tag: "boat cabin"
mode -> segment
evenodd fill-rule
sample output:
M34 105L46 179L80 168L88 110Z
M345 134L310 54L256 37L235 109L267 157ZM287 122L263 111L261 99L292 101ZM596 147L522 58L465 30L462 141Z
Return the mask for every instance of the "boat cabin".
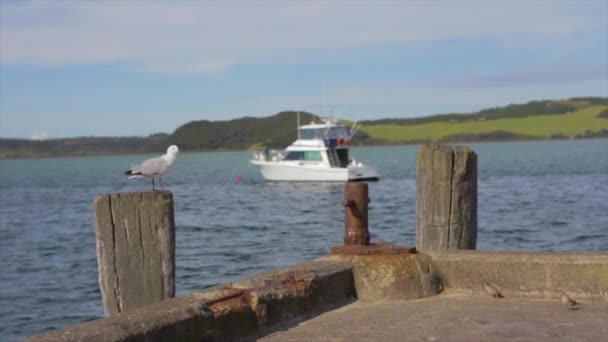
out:
M338 126L328 127L324 125L316 125L312 124L307 126L303 126L299 128L299 139L308 140L318 139L323 140L329 139L332 140L336 140L340 138L348 138L349 134L347 128L344 126Z
M346 168L350 162L348 145L350 145L348 128L342 125L336 125L334 122L330 127L326 124L317 124L313 123L308 125L299 127L299 136L296 145L301 147L294 149L289 149L283 160L289 161L318 162L326 162L332 167ZM310 145L306 142L316 141L322 142L321 145L314 144ZM303 149L303 146L314 147L306 150ZM319 147L323 147L322 151Z

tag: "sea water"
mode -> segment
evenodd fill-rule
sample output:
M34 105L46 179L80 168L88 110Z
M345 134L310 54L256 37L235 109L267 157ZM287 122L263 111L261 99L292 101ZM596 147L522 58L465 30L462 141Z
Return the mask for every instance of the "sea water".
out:
M127 180L121 171L152 155L125 155L119 156L8 160L0 160L0 337L9 341L101 317L103 312L98 284L92 202L97 194L151 190L151 180ZM343 233L343 183L287 183L265 182L257 170L248 164L249 152L218 152L214 153L181 153L172 174L164 179L165 185L173 192L176 228L176 288L179 295L260 272L308 260L327 254L332 246L341 245ZM493 143L467 144L478 154L478 250L608 251L608 139ZM381 240L412 246L415 242L416 145L401 146L352 148L355 159L378 167L381 181L370 183L369 227L373 241Z

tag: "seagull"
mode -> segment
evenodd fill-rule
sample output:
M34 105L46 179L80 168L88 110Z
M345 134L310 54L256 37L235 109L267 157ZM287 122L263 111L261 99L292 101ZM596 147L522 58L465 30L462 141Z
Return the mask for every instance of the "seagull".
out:
M568 294L564 294L561 299L561 302L566 305L567 305L570 310L574 310L578 309L575 307L580 304L569 296Z
M488 294L492 295L493 298L505 298L495 285L490 283L485 282L484 281L483 286L485 290Z
M134 178L151 177L153 182L153 191L155 191L155 177L159 177L159 182L162 190L164 190L162 185L161 176L167 175L171 170L175 162L179 150L176 145L171 145L167 150L166 154L159 157L149 159L144 161L138 165L133 166L131 170L125 171L125 175L130 179Z

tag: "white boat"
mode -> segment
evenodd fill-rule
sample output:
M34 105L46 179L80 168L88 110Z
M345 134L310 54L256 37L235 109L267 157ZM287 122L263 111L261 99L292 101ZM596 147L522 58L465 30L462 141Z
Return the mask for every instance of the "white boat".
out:
M322 118L320 122L315 122L298 127L298 139L285 149L284 154L274 151L254 152L250 163L259 167L261 174L266 180L275 181L338 181L342 182L353 181L378 180L378 173L374 167L364 165L350 156L350 141L353 134L349 134L348 128L334 119Z

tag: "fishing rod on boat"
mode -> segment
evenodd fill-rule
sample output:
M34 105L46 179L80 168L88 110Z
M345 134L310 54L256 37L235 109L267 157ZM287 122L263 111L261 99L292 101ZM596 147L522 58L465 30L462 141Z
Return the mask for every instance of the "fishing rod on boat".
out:
M349 137L348 136L349 141L356 133L361 126L359 122L358 121L354 121L356 122L351 126L351 133Z

